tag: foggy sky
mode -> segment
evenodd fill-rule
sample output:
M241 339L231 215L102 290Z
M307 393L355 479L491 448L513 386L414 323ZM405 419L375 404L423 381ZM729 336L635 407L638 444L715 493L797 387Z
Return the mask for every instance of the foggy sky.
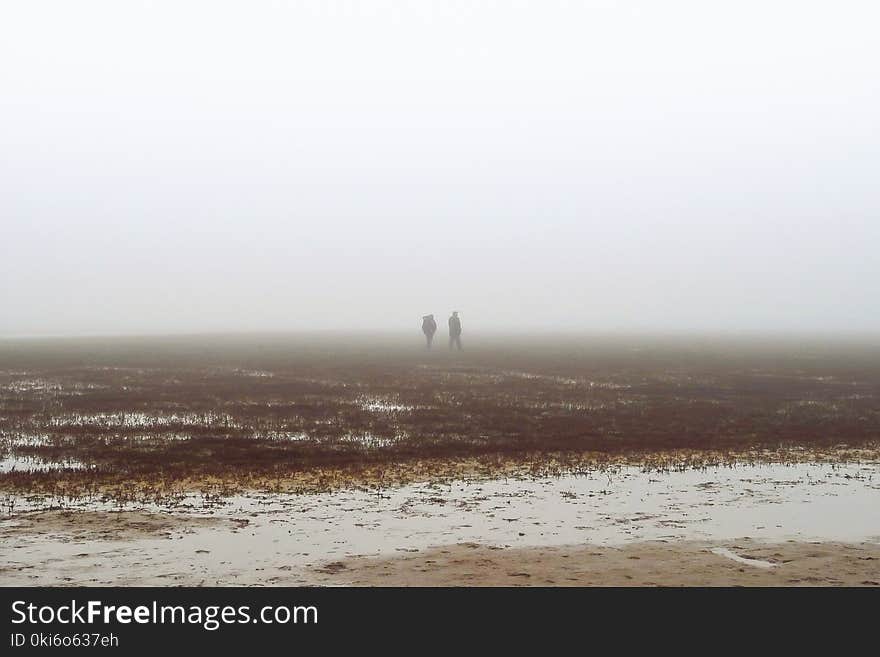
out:
M236 2L171 0L150 2L8 0L0 8L0 334L117 333L419 327L421 314L434 312L442 328L450 310L460 310L466 331L487 329L706 330L880 330L880 40L876 2L522 1Z

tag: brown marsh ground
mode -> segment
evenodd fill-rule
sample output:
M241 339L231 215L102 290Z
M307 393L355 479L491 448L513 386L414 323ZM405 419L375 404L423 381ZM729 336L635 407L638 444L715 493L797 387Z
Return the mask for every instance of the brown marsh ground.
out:
M0 340L0 489L5 493L126 499L172 499L178 492L196 488L221 494L254 487L270 490L315 490L346 484L382 485L420 477L475 471L491 474L526 468L547 473L616 459L663 466L735 458L795 458L799 452L861 455L875 450L880 439L880 346L864 340L677 337L480 336L467 343L462 353L420 348L419 335L268 335Z

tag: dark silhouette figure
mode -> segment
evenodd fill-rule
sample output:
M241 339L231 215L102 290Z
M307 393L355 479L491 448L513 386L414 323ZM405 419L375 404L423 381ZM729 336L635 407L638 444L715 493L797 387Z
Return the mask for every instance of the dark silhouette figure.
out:
M423 316L422 330L426 338L426 348L429 349L431 348L434 335L437 329L437 324L434 318L433 314Z
M462 349L461 341L460 337L462 329L461 328L461 322L457 311L454 311L448 321L449 329L449 345L450 351L453 347L453 345L457 346L458 350Z

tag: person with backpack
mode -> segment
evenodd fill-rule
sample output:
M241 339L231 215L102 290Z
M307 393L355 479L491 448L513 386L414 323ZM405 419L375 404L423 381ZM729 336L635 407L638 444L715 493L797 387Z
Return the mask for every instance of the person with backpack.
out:
M430 350L431 348L434 335L437 329L437 325L432 313L424 316L423 315L422 330L426 338L426 349Z

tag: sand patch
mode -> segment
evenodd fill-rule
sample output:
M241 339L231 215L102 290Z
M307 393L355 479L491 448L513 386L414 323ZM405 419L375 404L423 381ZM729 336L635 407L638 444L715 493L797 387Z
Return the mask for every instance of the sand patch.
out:
M51 538L61 541L126 541L148 538L170 537L175 534L192 532L199 529L218 526L228 522L223 519L132 511L117 511L48 510L18 514L0 522L0 540L22 536Z
M471 543L437 547L414 554L409 553L386 558L353 558L315 569L316 583L327 585L386 586L874 586L880 586L880 545L872 543L855 544L790 542L778 544L763 544L742 540L728 545L709 545L692 542L644 542L619 547L573 546L504 549ZM721 551L739 556L743 561L733 560Z

